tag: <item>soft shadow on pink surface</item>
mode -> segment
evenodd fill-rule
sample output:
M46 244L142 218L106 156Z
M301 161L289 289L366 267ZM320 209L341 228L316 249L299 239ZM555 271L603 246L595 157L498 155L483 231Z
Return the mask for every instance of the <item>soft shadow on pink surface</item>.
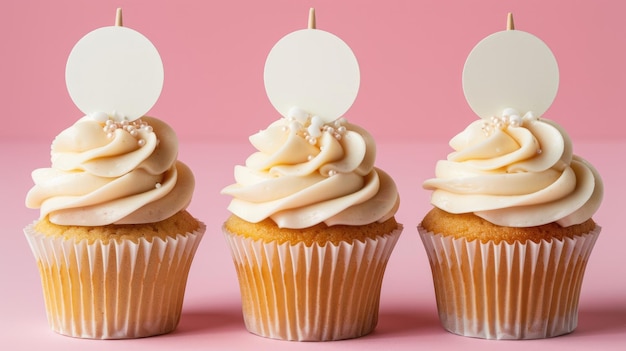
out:
M234 329L241 329L245 330L241 309L233 306L226 306L219 309L199 309L183 311L179 325L172 335L180 336L185 335L205 334L212 332Z
M578 326L572 334L571 332L571 337L583 337L591 335L626 335L626 304L613 306L591 306L579 309L578 322Z
M405 310L395 309L380 311L378 323L376 329L366 337L373 338L406 337L439 332L443 330L437 317L430 309L426 310L421 310L407 309ZM245 326L240 308L233 306L226 306L219 309L197 309L189 311L183 311L180 323L175 331L169 336L185 336L203 334L220 331L221 332L239 329L245 331Z
M377 328L367 337L372 338L384 338L422 335L436 333L443 330L436 314L433 314L431 309L417 309L409 308L404 310L398 309L390 309L379 311L379 318Z
M405 310L395 309L380 312L377 329L367 337L374 338L382 338L425 335L431 335L444 332L436 313L433 314L431 309L416 310L410 309ZM579 310L578 322L578 326L568 337L609 336L617 336L626 334L626 304L614 306L589 306Z

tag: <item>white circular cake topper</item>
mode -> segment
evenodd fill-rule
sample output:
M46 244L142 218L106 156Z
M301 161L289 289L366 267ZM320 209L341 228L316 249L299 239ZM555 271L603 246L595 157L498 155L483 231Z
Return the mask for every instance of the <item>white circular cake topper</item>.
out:
M77 42L69 55L66 67L66 83L70 96L78 108L87 115L106 113L110 117L121 116L131 121L141 117L152 108L161 93L164 77L163 66L159 53L151 42L139 32L123 26L111 26L97 29L89 33Z
M360 73L357 59L348 45L338 37L328 32L317 29L304 29L290 33L277 42L270 52L265 63L264 76L265 88L270 101L282 116L287 117L290 110L296 107L320 118L326 123L331 122L342 116L348 110L355 100L358 92L360 81Z
M508 30L495 33L485 38L475 46L467 58L463 72L463 87L465 96L471 108L479 117L484 118L501 115L502 111L507 108L512 108L523 114L530 112L537 116L543 115L551 105L557 93L559 81L559 72L557 63L553 54L546 44L535 36L529 33L517 30Z

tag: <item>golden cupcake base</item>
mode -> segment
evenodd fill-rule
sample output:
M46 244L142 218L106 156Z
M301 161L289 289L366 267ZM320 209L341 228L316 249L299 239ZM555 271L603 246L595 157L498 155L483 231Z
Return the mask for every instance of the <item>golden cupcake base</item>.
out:
M388 260L402 230L400 225L397 230L373 239L355 240L348 242L306 245L302 242L293 244L274 241L266 242L223 231L230 246L240 285L243 315L246 327L250 332L267 338L298 341L324 341L356 338L370 333L377 325L381 287L384 273Z
M505 241L496 244L492 241L483 243L479 240L468 241L464 238L456 238L427 231L420 226L419 232L428 256L432 272L439 317L444 328L453 333L465 336L488 339L532 339L552 337L572 332L577 326L578 303L585 269L592 250L600 231L600 227L586 234L536 242L528 240L524 243L517 241L510 244Z
M141 237L134 242L130 240L109 240L106 244L101 240L92 241L67 239L57 236L49 236L36 232L31 224L24 231L38 264L49 325L57 333L78 338L107 339L139 338L172 332L179 323L188 273L196 250L206 228L202 222L199 228L192 233L180 234L163 239L156 237L149 241Z

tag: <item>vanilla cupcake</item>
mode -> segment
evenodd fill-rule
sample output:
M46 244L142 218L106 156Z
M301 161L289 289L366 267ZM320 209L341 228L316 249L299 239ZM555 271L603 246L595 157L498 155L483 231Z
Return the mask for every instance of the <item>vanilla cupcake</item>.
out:
M191 169L178 160L178 139L172 128L161 120L145 116L159 97L163 83L163 66L158 52L152 43L139 32L122 26L122 10L117 8L115 25L93 30L78 41L68 57L65 75L68 91L76 106L86 115L55 137L51 147L51 166L32 171L34 185L26 196L26 207L40 210L40 217L25 228L24 232L38 264L49 325L54 332L73 337L103 339L138 338L172 332L179 322L189 268L206 227L186 211L193 194L195 182ZM113 54L123 52L124 60Z
M591 219L602 201L603 187L599 173L585 160L573 154L571 139L557 123L544 118L538 118L529 113L522 118L515 110L506 109L501 116L474 122L449 142L454 151L436 165L435 178L424 181L424 188L433 191L431 201L434 206L419 225L419 231L431 265L439 316L444 328L456 334L489 339L523 339L546 338L568 333L576 328L579 297L585 268L601 228Z
M375 166L375 144L370 134L361 128L342 119L329 123L322 123L317 118L301 112L292 117L282 118L249 139L257 151L246 160L245 165L235 167L235 183L223 189L222 193L233 197L228 209L233 213L223 226L239 279L245 325L250 332L265 337L287 340L310 341L336 340L359 337L369 333L376 327L382 281L385 268L402 228L393 218L400 202L394 180Z
M137 338L167 333L175 329L180 319L187 277L193 257L206 227L186 211L194 189L194 177L189 168L177 159L178 142L174 131L162 121L148 116L133 122L99 121L87 115L59 134L51 145L52 164L50 168L36 169L32 175L35 185L26 196L26 207L40 210L40 218L26 227L24 231L39 266L48 321L53 331L73 337L103 339Z

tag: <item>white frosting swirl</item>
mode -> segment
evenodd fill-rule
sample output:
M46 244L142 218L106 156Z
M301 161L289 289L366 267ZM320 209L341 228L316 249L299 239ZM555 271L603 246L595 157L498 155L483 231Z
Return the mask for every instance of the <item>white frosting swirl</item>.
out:
M599 207L603 194L603 183L597 171L587 161L573 154L571 140L562 127L550 120L533 117L530 112L521 119L515 110L506 109L501 117L494 117L490 121L478 120L470 124L466 129L451 140L450 145L455 151L444 160L437 162L435 178L424 181L424 189L434 190L431 199L433 205L450 213L473 213L497 225L513 227L529 227L555 222L564 227L584 222L592 216Z
M36 169L32 174L35 185L27 194L26 206L30 208L40 208L40 217L48 216L51 222L61 225L97 226L111 224L128 224L151 223L165 219L186 208L190 201L195 184L193 175L187 166L177 160L178 142L175 132L165 123L155 118L145 117L140 121L129 123L112 122L107 125L91 117L84 117L59 134L53 142L51 152L51 168Z
M251 144L259 151L247 158L245 166L235 166L235 183L223 189L222 194L234 196L228 208L231 212L245 220L254 223L270 217L280 228L306 228L323 222L329 225L361 225L384 221L392 217L398 209L399 198L395 183L386 173L374 167L376 149L372 136L363 129L342 119L326 126L316 118L301 114L295 117L283 118L273 123L266 129L250 137Z

